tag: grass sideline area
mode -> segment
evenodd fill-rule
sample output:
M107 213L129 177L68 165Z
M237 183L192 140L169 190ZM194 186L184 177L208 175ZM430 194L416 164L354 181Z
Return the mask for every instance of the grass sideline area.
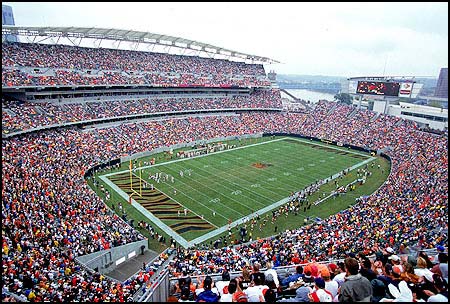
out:
M155 166L142 170L142 177L181 206L188 209L215 227L225 226L231 220L236 220L280 200L320 179L325 179L351 166L357 165L371 156L367 153L316 142L291 138L287 139L280 137L264 137L260 138L226 142L239 148L201 157L179 161L170 160L167 152L136 160L136 163L147 161L153 157L157 160ZM368 164L371 174L364 185L359 185L352 191L335 198L328 199L304 212L302 207L297 216L290 212L286 218L284 214L271 224L271 211L260 215L260 220L253 230L247 229L253 239L266 237L288 229L298 228L306 223L305 219L325 218L342 210L354 203L356 198L373 193L385 180L389 174L390 164L385 158L376 157L373 168ZM108 186L104 185L111 195L110 200L105 202L111 207L113 203L117 212L117 205L120 201L128 219L133 218L135 227L140 220L149 220ZM311 203L328 195L336 188L335 181L321 186L319 190L308 198ZM223 245L232 243L236 239L240 238L238 234L240 226L232 229L230 238L227 232L205 242L209 247L215 239L221 237ZM170 243L161 243L151 238L147 230L138 228L145 236L149 237L149 247L157 251L163 251ZM158 183L149 180L148 176L160 171L174 177L174 183L169 180ZM337 183L344 186L356 180L356 169L344 176L338 178ZM205 231L189 230L179 235L191 240L205 233ZM97 175L128 170L128 163L123 163L119 169L98 171ZM174 215L164 222L169 225L178 225L177 214L174 210ZM150 223L157 233L165 235L169 241L167 234L152 223ZM87 181L103 199L104 193L92 186L92 180ZM186 151L190 148L174 150L174 155L180 150ZM262 169L254 164L263 164Z

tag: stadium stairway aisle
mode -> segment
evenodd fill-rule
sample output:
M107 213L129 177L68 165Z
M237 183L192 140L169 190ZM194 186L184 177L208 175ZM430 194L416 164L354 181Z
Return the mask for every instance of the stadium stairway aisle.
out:
M123 263L110 272L104 274L121 282L125 281L141 269L142 269L143 263L147 264L152 260L159 255L157 252L150 250L146 250L143 255L139 254Z

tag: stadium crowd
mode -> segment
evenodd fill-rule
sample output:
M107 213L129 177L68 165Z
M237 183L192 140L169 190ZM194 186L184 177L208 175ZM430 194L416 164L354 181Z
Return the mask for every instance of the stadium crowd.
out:
M247 87L266 87L271 85L267 79L262 65L199 57L135 51L79 47L63 45L54 45L23 43L2 43L2 86L52 86L75 85L108 85L143 84L159 86L203 86L226 87L232 86Z
M11 293L33 302L48 301L131 301L141 286L150 286L156 271L166 263L171 277L180 278L175 294L176 300L230 299L273 302L290 293L298 301L348 301L371 300L375 302L384 298L388 301L434 301L447 299L448 270L446 253L441 252L435 257L429 257L421 250L437 248L446 252L448 224L448 159L447 134L435 135L423 132L413 122L336 103L322 101L311 110L303 113L252 112L225 116L215 115L141 122L125 122L103 129L82 130L72 127L28 133L2 140L2 301L12 301ZM384 151L391 159L391 172L386 182L372 195L359 198L356 204L320 222L285 231L266 239L237 242L225 238L200 248L176 249L173 261L164 252L150 265L122 284L81 266L75 259L80 256L144 239L131 222L111 211L82 178L88 168L115 158L175 144L226 136L235 136L265 132L282 132L304 135ZM93 49L56 45L2 43L2 86L26 86L140 84L167 86L268 86L263 66L196 57L107 49ZM278 90L259 90L249 96L230 96L215 98L156 98L77 103L18 103L2 100L2 134L76 121L148 113L197 109L282 107ZM207 277L195 287L181 277L224 274L221 284ZM271 269L299 264L306 265L280 278ZM224 275L230 271L242 271L242 278L232 279ZM358 295L354 285L364 291ZM261 264L268 268L261 273Z
M309 262L302 265L297 265L292 272L282 273L274 271L271 261L267 263L265 272L257 261L250 266L244 266L239 274L232 279L227 269L223 271L220 279L214 280L212 276L183 276L172 284L172 290L168 300L183 302L319 302L448 302L448 278L444 278L447 274L447 253L439 252L439 260L431 269L427 269L427 262L431 263L426 253L422 252L415 258L408 256L399 257L390 246L374 259L369 258L362 253L354 254L350 253L343 261L323 263Z
M217 76L200 76L193 74L184 74L173 76L166 73L144 73L144 72L129 74L119 71L102 71L95 74L88 73L83 71L54 69L47 70L45 74L37 74L24 68L7 68L2 71L2 87L30 86L80 86L86 86L135 85L147 85L161 87L232 87L268 87L271 83L264 78L252 76L229 76L225 75Z
M320 137L375 149L387 148L392 164L390 176L384 185L373 195L361 198L359 203L321 222L291 230L264 240L204 251L196 249L178 250L176 258L169 267L172 275L221 273L223 269L238 270L248 264L272 262L275 267L340 259L357 254L382 256L386 248L393 248L396 252L434 248L445 245L448 214L448 174L446 137L422 132L411 122L384 115L377 118L362 110L349 120L362 119L366 122L346 122L341 125L331 124L333 131L327 128L329 120L346 121L342 116L351 112L348 106L323 102L309 113L246 113L234 116L193 117L141 123L130 123L106 129L95 129L89 132L81 132L76 129L61 129L18 136L2 142L2 170L3 176L2 207L3 237L2 256L4 288L34 301L43 300L61 301L66 300L130 300L133 293L142 283L143 274L125 284L117 283L80 267L73 258L79 256L144 238L106 206L83 181L83 174L87 168L110 159L163 146L220 136L233 136L252 133L281 131ZM348 130L353 126L359 130Z
M219 109L234 108L281 108L280 98L280 94L278 90L270 89L272 90L260 90L248 95L242 95L226 96L220 95L216 97L192 97L188 98L182 97L151 98L128 100L96 101L81 103L22 103L2 100L2 129L3 133L10 133L45 126L88 120L149 113L162 112L169 112L189 110Z

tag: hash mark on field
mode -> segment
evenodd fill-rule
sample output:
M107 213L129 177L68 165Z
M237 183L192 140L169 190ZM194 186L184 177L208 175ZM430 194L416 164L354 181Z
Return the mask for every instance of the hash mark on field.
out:
M304 167L299 167L301 168L297 168L297 171L303 171L304 169Z
M312 163L309 164L310 167L314 167L316 165Z
M147 169L151 167L154 168L160 166L164 166L173 163L181 162L193 159L201 158L217 154L229 152L247 148L271 143L286 140L286 136L282 138L276 139L258 143L248 145L230 149L228 150L218 151L206 154L190 157L192 158L177 159L166 162L158 163L158 164L141 167L141 169ZM130 169L127 169L122 171L110 173L104 175L102 175L106 177L115 175L123 173L128 173Z
M286 176L290 176L292 174L289 172L284 172L283 174Z
M274 151L279 151L281 149L279 148L275 148Z
M332 159L336 158L333 156L328 157L331 159Z
M220 195L222 194L216 189L212 188L208 186L208 183L202 183L197 180L194 180L195 183L200 183L205 187L212 190L212 191L216 192ZM251 209L251 208L230 196L229 198L238 204L246 208ZM264 204L256 200L251 197L246 195L243 192L243 195L254 201L257 205L261 205L264 206ZM196 188L184 182L181 182L184 184L205 196L207 196ZM228 190L233 191L237 188L231 188L225 185L223 185L224 187L230 189ZM231 210L236 213L243 214L231 208L227 207L227 209ZM199 171L204 171L208 173L207 171L198 167L194 166L194 168L201 170ZM236 183L232 182L230 183L234 184L239 187L243 187L242 186ZM226 174L234 177L236 177L224 171L222 172ZM226 206L226 205L221 202L220 204ZM264 196L260 195L261 196L265 198ZM178 166L180 165L176 165L174 166ZM208 200L210 199L209 197Z
M226 164L230 163L226 160L222 161L221 160L221 164Z
M322 159L321 158L320 162L323 163L326 161Z
M172 197L166 194L166 193L155 187L155 189L167 197L174 202L180 205L181 206L185 207L186 206L180 203ZM189 208L188 207L189 212L191 212L201 218L202 216L197 213L191 209ZM202 203L197 201L199 204L203 206L212 211L215 211ZM207 222L213 226L217 228L218 226L205 219L202 219ZM146 181L134 174L132 175L136 176L139 179L143 181ZM162 182L164 183L175 189L174 187L170 185L166 182ZM223 215L219 214L221 216L224 218L225 218ZM183 194L191 198L192 199L191 197L185 194ZM161 221L162 223L161 219L157 218ZM193 200L195 200L194 198Z
M239 160L242 160L242 157L238 157L235 159Z
M202 167L207 168L209 167L209 165L205 165Z

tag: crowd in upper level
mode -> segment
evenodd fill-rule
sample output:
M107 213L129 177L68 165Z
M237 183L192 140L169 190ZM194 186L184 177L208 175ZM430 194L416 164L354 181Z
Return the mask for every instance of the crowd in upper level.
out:
M2 43L2 87L21 86L53 86L76 85L133 85L172 86L178 87L185 86L227 87L231 86L248 87L266 87L270 85L262 65L193 56L185 56L148 52L101 48L87 48L63 45L36 44L26 43Z

